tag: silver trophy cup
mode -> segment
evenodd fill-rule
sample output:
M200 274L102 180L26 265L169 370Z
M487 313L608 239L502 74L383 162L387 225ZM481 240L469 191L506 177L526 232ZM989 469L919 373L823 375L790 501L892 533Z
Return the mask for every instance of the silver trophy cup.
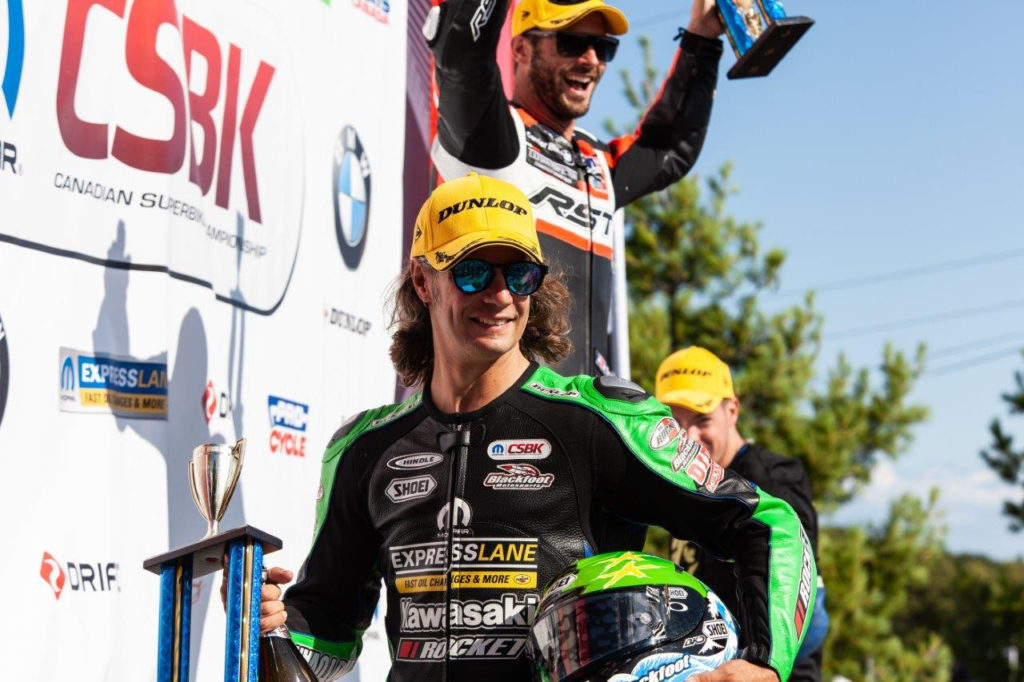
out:
M264 554L281 549L281 540L249 525L220 531L219 525L240 476L246 440L240 438L235 445L202 444L194 449L188 466L191 494L197 508L208 523L208 530L204 539L145 560L144 568L161 576L156 682L188 682L189 676L192 591L193 580L218 570L226 560L226 616L224 682L250 682L256 679L259 657L259 622L261 575Z
M189 462L189 482L193 500L199 511L209 524L205 538L211 538L219 532L219 522L223 517L240 475L244 458L245 438L238 440L234 446L229 445L205 444L196 447Z

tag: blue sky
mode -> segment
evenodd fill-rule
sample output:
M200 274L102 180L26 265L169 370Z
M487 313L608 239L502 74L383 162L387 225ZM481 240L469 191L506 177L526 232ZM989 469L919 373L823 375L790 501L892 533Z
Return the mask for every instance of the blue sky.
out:
M910 352L923 341L933 353L911 399L930 408L930 420L916 429L913 447L896 462L879 465L870 487L855 501L824 520L833 524L883 519L890 500L906 490L923 496L936 485L949 550L1007 558L1024 556L1024 534L1011 534L1000 511L1002 500L1022 492L998 481L977 454L989 444L988 424L997 416L1024 442L1024 416L1008 420L1000 394L1013 388L1013 372L1024 369L1020 348L1024 348L1024 220L1018 205L1024 197L1024 76L1019 68L1018 0L994 0L971 12L952 0L841 3L788 0L789 15L809 15L817 22L768 78L730 81L723 76L735 59L727 46L708 140L694 172L706 177L727 161L734 162L733 181L741 190L727 205L738 219L762 221L761 244L782 247L788 254L780 291L763 299L768 308L792 305L803 288L819 289L815 305L826 318L820 366L824 371L844 352L855 366L877 366L886 340ZM633 24L582 125L598 132L604 119L631 120L617 74L624 67L638 75L641 62L636 37L650 35L658 64L669 66L676 26L686 23L690 6L678 0L617 0ZM831 288L824 285L904 272L871 284Z

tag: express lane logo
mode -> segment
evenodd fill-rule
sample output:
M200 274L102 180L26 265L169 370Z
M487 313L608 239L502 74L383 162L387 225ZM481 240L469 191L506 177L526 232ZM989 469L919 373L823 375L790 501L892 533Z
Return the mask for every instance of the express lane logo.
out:
M105 354L60 348L59 410L67 412L116 414L121 417L167 419L167 399L168 393L167 364L162 362L142 361Z
M357 270L363 254L369 221L371 190L371 174L369 161L357 132L353 126L346 125L336 140L333 157L334 212L336 233L343 260L349 269Z

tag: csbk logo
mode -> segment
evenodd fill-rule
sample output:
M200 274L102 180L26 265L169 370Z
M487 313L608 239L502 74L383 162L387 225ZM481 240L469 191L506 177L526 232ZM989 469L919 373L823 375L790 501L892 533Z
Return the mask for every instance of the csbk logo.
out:
M551 443L545 439L525 439L523 440L504 440L494 441L489 444L487 450L488 455L491 459L500 461L512 459L527 460L537 460L547 458L552 452Z
M243 49L231 43L225 53L213 31L179 13L173 0L135 1L126 14L126 0L68 0L57 89L57 114L59 131L67 149L79 157L99 160L112 156L128 166L149 172L174 174L189 160L189 180L206 196L214 186L216 169L215 203L226 210L229 204L236 140L241 159L249 219L260 224L263 220L256 170L256 155L253 137L277 69L261 59L249 84L241 82ZM161 97L171 112L170 138L152 138L138 135L121 126L83 119L75 104L93 93L81 92L82 58L90 21L98 21L102 14L90 11L98 5L126 22L124 57L127 69L137 83ZM181 39L186 74L184 82L157 49L158 37L166 26L177 30ZM196 59L206 63L205 83L193 83L192 66ZM202 129L201 148L190 130ZM221 121L214 121L214 108L222 104Z
M64 17L62 36L52 50L57 61L52 104L60 153L53 154L52 190L71 202L81 202L90 217L73 251L53 235L15 224L11 229L35 248L54 255L124 265L127 269L154 268L189 284L213 290L221 302L262 314L272 314L283 300L294 274L303 221L305 167L296 63L280 24L269 11L247 11L236 3L159 0L65 0L59 4ZM114 225L126 225L127 249L109 250ZM140 248L154 239L176 244L175 250Z

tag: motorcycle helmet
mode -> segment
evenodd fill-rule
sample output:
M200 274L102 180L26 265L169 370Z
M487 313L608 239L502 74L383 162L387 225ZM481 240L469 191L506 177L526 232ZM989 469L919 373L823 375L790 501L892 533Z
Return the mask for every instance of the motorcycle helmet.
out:
M722 601L700 581L669 560L637 552L614 552L581 559L551 580L539 603L531 629L528 650L533 663L535 681L548 682L680 682L700 672L712 670L737 655L738 635L736 623Z

